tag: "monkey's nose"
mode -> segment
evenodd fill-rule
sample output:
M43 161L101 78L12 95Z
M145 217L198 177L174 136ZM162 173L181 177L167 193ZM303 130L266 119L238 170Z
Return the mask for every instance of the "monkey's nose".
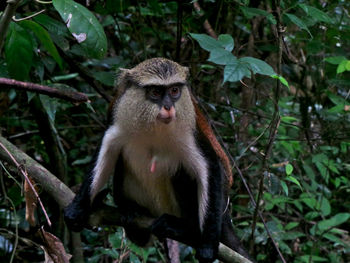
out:
M170 111L171 107L172 106L166 105L163 106L165 110Z

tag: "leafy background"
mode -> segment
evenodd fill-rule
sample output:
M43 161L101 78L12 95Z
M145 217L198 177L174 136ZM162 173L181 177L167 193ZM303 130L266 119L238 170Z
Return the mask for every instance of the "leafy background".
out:
M287 262L350 262L350 256L350 175L350 99L350 18L348 1L292 1L238 1L213 0L199 1L202 10L195 7L196 2L184 1L124 1L120 0L90 1L54 0L48 3L37 1L21 1L7 31L0 58L0 77L33 82L65 90L79 91L87 94L91 103L76 104L42 95L0 87L0 122L2 135L46 167L69 186L74 186L82 181L91 157L106 126L105 117L109 102L115 92L114 83L119 68L131 67L149 57L166 57L190 67L192 89L226 149L235 161L235 178L231 193L231 206L233 223L241 240L258 262L281 262L270 237L276 242ZM20 175L1 160L0 257L6 261L21 262L43 261L44 255L35 232L24 219L25 204ZM85 260L89 262L129 261L134 262L162 262L165 257L162 245L158 242L144 250L127 241L121 228L101 227L95 231L83 230L82 243ZM64 227L61 211L52 199L41 192L41 197L54 225L51 230L63 241L67 249L72 251L72 240ZM238 174L242 174L250 187L271 235L269 236ZM180 258L185 262L194 262L194 250L183 245ZM19 20L44 9L45 12L25 20ZM219 38L209 36L208 23ZM44 216L38 211L39 225L44 224ZM82 261L82 255L74 255L72 262ZM0 10L5 10L6 2L2 1Z

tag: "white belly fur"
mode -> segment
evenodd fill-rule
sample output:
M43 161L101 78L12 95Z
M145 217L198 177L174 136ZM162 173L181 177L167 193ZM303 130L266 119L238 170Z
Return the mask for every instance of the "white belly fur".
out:
M171 177L176 171L180 163L177 153L169 150L176 148L169 139L161 141L162 137L155 140L153 136L153 139L145 138L140 138L132 140L123 147L122 154L126 163L123 186L124 194L132 200L136 201L139 205L148 209L154 217L158 217L165 213L177 216L181 216L180 209L175 197L171 181ZM155 171L151 173L151 165L153 157L156 157L156 162ZM152 140L152 144L148 143Z

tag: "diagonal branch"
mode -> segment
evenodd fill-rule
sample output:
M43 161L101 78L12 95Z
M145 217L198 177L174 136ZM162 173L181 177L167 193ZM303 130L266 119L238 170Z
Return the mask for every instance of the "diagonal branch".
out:
M74 193L63 183L55 176L40 164L34 160L7 140L4 137L0 136L0 142L13 156L17 163L25 166L26 170L31 177L32 178L41 185L44 190L58 203L60 207L64 207L68 205L74 197ZM12 166L16 166L16 163L14 161L7 153L4 149L0 147L0 159L5 161Z
M28 176L28 174L24 166L19 164L14 157L7 149L2 143L0 143L0 147L6 152L16 166L19 171L21 172L27 183L30 187L38 201L40 205L45 216L49 226L51 226L51 222L47 214L46 210L43 205L41 200L37 192Z
M32 92L34 92L66 100L75 103L89 102L88 96L83 93L71 91L66 91L60 90L55 88L34 83L19 81L13 79L1 78L0 79L0 87L3 88L13 88L18 90L22 90Z

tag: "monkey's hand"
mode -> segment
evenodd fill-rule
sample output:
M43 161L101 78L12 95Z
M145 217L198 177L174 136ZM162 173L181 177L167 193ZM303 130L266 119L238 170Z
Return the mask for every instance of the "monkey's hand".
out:
M206 245L201 246L196 248L196 258L202 263L210 263L214 261L217 257L218 250L218 246L213 246L205 244Z
M185 228L186 224L183 222L178 218L174 216L166 214L163 214L163 215L156 219L152 225L151 228L151 232L159 238L161 239L166 238L176 239L180 239L184 237L186 233Z
M64 218L67 225L69 229L75 232L81 232L83 228L87 226L87 222L90 214L90 208L86 206L82 206L74 201L68 205L64 210Z

